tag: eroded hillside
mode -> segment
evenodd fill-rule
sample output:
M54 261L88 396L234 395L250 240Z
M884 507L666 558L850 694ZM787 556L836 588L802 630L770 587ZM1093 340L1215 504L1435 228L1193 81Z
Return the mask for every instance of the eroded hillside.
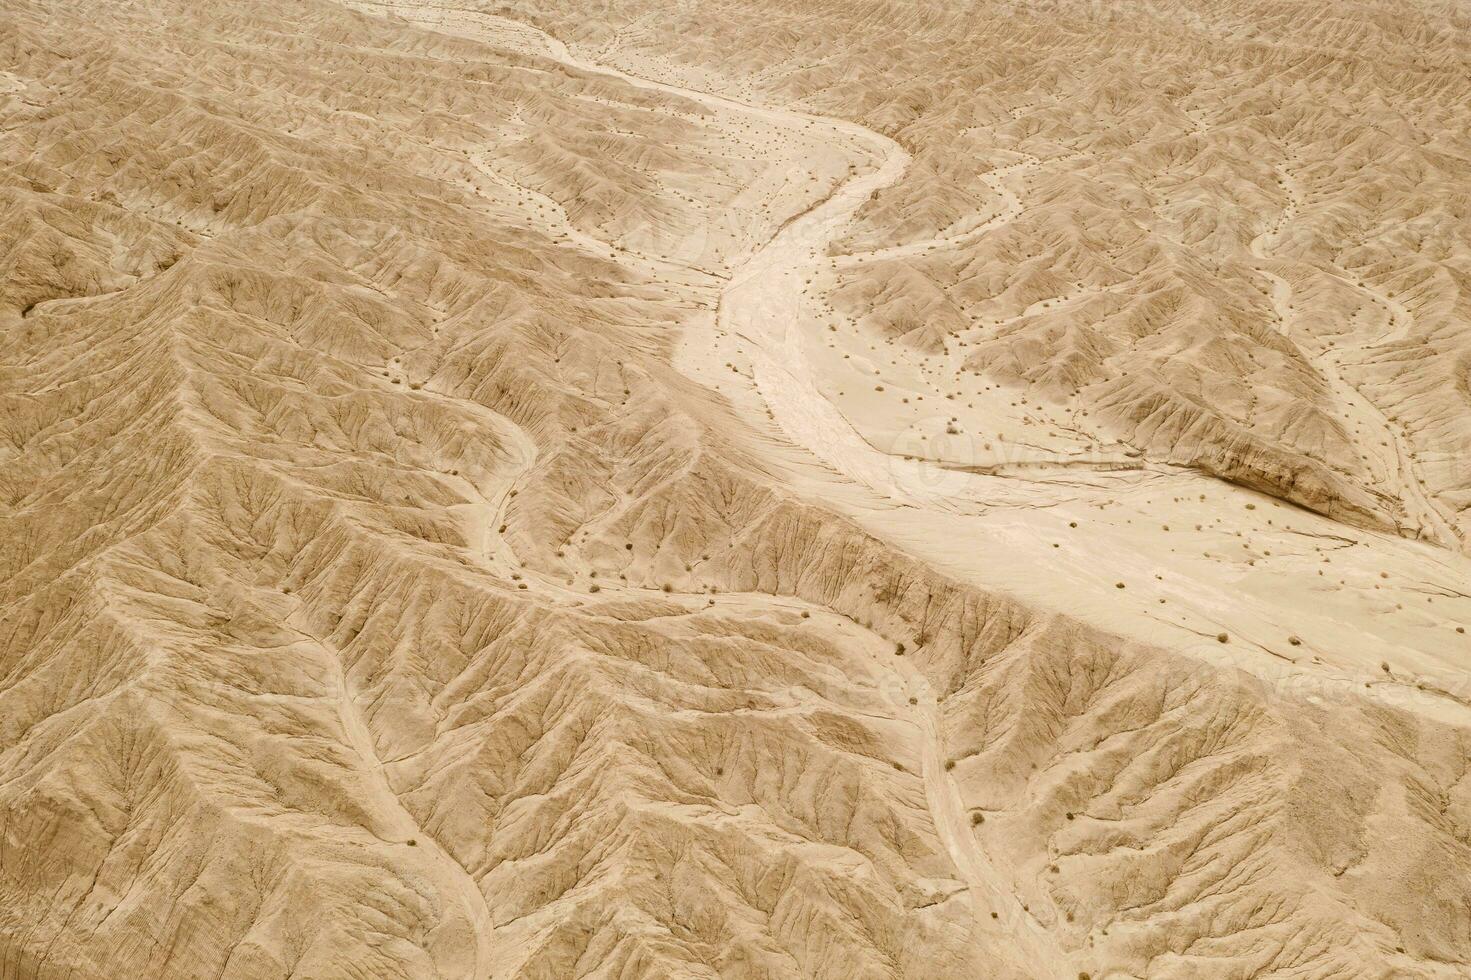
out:
M760 3L476 5L8 1L0 20L0 453L0 977L67 977L1460 977L1471 969L1468 472L1466 15L1451 6L1314 13L1279 4L975 6L830 2L793 11Z
M574 2L514 7L614 63L703 85L740 84L762 98L854 119L900 141L915 157L902 179L876 196L832 252L864 258L839 264L822 283L844 322L938 361L927 383L943 392L968 371L1052 402L1096 441L1124 440L1154 459L1197 467L1352 522L1464 547L1471 498L1468 418L1467 164L1467 13L1451 4L1386 4L1310 10L1297 3L1042 4L853 3L845 0L791 7L744 0L672 6L653 0L614 0L593 16Z

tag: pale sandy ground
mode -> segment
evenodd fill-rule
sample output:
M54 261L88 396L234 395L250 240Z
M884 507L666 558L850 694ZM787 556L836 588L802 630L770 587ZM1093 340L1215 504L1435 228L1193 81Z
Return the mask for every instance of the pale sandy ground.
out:
M652 81L576 57L560 42L531 28L491 17L401 6L394 11L437 29L462 31L703 102L720 111L748 113L792 132L823 126L837 159L880 159L735 266L719 296L719 317L698 319L686 334L677 365L744 408L749 422L803 452L773 456L792 481L893 545L964 580L1141 640L1251 671L1273 684L1364 685L1374 695L1464 721L1471 685L1465 670L1471 637L1455 629L1471 621L1471 559L1427 544L1349 526L1182 468L1142 465L1124 448L1098 445L1069 428L1069 406L1016 402L1023 395L976 379L967 385L957 353L933 358L884 347L883 338L825 328L838 321L804 285L823 275L828 245L847 233L853 214L871 194L898 180L909 158L893 141L846 122L741 102L742 96ZM1003 212L958 237L982 233L1018 214L1024 204L1012 193ZM1352 399L1375 433L1386 429L1373 407ZM1390 451L1374 450L1392 471L1404 454L1397 442ZM883 257L927 250L930 241L886 249ZM864 255L843 255L843 264L863 263ZM605 244L581 236L581 243L599 251ZM992 178L1004 187L1005 169Z
M420 72L479 49L438 49L406 23L527 59L535 77L519 107L437 176L498 221L547 243L607 308L625 316L615 342L544 338L542 322L487 354L493 314L404 325L376 308L350 307L373 338L296 384L331 410L257 397L237 412L254 441L215 421L226 396L196 397L194 376L230 387L313 349L305 329L275 351L214 357L225 341L202 327L165 356L180 358L186 430L223 459L281 458L262 485L228 474L198 492L177 539L123 535L117 568L88 569L138 664L59 671L26 662L50 647L40 613L11 628L40 635L1 660L12 717L0 728L0 975L1010 978L1465 976L1463 877L1471 565L1443 503L1416 474L1423 463L1325 344L1319 363L1372 482L1403 498L1403 518L1436 544L1348 523L1150 456L1086 423L1087 399L1060 400L966 367L970 344L1108 289L1065 283L1062 292L996 312L935 347L901 342L828 306L870 267L975 246L1022 218L1039 160L1020 153L986 171L987 207L932 233L874 246L859 211L912 175L917 162L895 140L770 98L763 73L716 72L625 47L633 38L584 47L475 9L395 2L349 5L401 31L402 52L429 52ZM628 170L680 199L665 221L623 204L587 207L516 148L532 143L557 98L627 110L630 88L659 100L659 121L698 119L700 135L670 140L680 159ZM380 229L313 285L366 270L357 300L472 288L418 253L379 263ZM1278 230L1250 243L1281 331L1308 333L1292 283L1276 271ZM248 260L219 259L221 290L260 322L296 324L297 302L229 278ZM1352 331L1338 351L1380 342L1407 329L1414 312L1356 280L1343 287L1385 311ZM159 687L68 702L93 673L133 671ZM15 542L6 610L23 607L30 557L53 527ZM15 321L52 327L99 297L52 298ZM277 500L329 501L330 525L275 511ZM11 405L18 459L31 441L29 417ZM190 216L191 248L229 231ZM64 379L14 401L24 407L79 383ZM667 350L642 316L677 327Z
M818 299L826 270L870 261L865 254L827 255L829 245L848 234L854 213L871 195L899 180L910 158L895 142L850 123L744 102L749 94L709 76L657 82L578 57L553 38L493 17L416 12L404 5L394 11L437 29L462 31L699 101L720 112L746 113L771 123L777 139L816 128L836 160L860 161L858 173L732 267L714 314L692 318L676 358L678 368L732 401L770 441L767 463L822 505L836 508L876 536L950 576L1217 666L1244 669L1266 684L1329 703L1349 690L1458 725L1471 721L1471 681L1468 677L1471 559L1442 547L1351 526L1184 468L1142 463L1128 447L1101 445L1071 426L1078 407L1026 400L1026 393L965 376L962 349L933 357L902 349L860 329L827 330L843 320ZM944 776L937 721L926 715L923 758L937 830L971 887L990 895L1005 878L974 845L954 784ZM995 216L941 239L888 247L872 258L903 256L981 235L1021 213L1025 203L1006 181L1020 160L990 175L1005 202ZM1062 976L1064 968L1008 925L1018 956L1007 968L1020 976ZM1388 450L1368 449L1392 480L1405 455L1397 440ZM1373 406L1348 396L1372 434L1387 428ZM926 687L911 671L904 674L905 689ZM1427 503L1426 521L1445 526ZM1038 312L1041 300L1014 318Z

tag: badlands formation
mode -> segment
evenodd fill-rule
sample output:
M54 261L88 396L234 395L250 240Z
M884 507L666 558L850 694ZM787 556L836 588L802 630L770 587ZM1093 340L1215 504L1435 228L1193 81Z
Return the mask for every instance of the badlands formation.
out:
M1126 0L465 0L459 6L407 0L2 0L0 46L0 978L670 978L1464 978L1471 974L1471 13L1460 0Z

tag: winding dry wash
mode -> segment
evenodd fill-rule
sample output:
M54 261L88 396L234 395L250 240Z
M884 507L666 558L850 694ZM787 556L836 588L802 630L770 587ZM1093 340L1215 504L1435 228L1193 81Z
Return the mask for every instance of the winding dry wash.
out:
M1433 0L1326 7L1279 0L966 0L523 0L455 5L407 0L0 0L0 980L119 978L1001 978L1463 978L1471 963L1471 11Z

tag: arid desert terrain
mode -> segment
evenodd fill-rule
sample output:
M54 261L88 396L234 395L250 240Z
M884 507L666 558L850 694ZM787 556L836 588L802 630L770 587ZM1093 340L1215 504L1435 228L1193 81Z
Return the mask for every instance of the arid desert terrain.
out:
M1465 0L483 0L0 0L0 980L796 980L1336 980L1471 977L1471 10Z

